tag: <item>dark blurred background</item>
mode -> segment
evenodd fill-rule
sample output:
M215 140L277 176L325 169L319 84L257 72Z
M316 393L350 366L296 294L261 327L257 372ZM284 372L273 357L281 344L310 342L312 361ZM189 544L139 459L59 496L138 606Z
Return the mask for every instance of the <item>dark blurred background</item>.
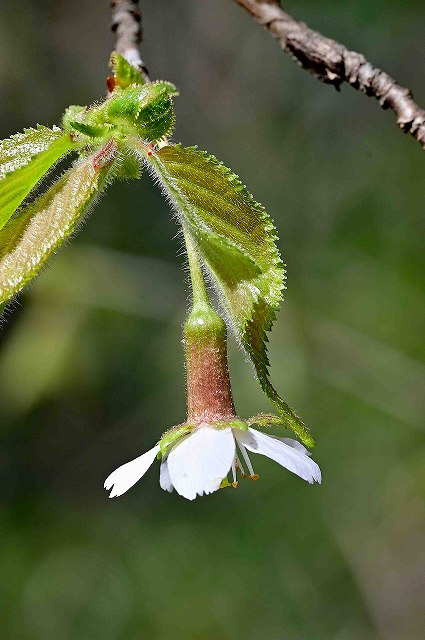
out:
M262 480L191 502L159 489L157 466L127 495L110 502L102 486L105 477L120 464L151 448L162 431L185 417L184 384L180 331L187 304L187 286L177 229L165 203L147 176L140 182L117 184L104 196L86 225L11 309L1 327L0 354L1 495L0 500L0 630L4 640L421 640L425 626L425 437L425 343L423 185L425 157L418 144L398 131L392 114L382 112L374 102L345 86L340 94L309 77L284 56L276 43L230 0L144 0L144 56L153 78L171 79L180 89L174 140L208 149L235 170L275 219L288 272L288 292L270 341L273 381L311 427L319 444L313 454L323 469L324 485L311 487L264 458L255 461ZM0 0L0 138L37 123L56 124L69 104L88 104L104 94L108 55L113 45L107 1ZM356 49L414 90L418 103L425 105L424 44L425 7L423 0L353 0L349 2L302 0L284 3L288 10L312 26ZM255 383L249 366L231 341L231 371L238 412L243 416L272 409Z

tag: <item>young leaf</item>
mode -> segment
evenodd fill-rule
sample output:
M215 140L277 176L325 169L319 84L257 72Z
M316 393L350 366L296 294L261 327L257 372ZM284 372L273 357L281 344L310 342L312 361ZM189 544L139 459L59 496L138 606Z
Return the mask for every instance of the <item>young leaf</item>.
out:
M108 129L105 127L97 127L89 124L81 123L77 121L69 121L69 127L81 133L90 138L98 138L105 137L108 133Z
M270 381L266 342L266 332L270 330L281 301L284 286L285 272L276 244L276 231L271 219L262 206L256 202L236 176L214 157L195 148L186 148L172 144L149 156L144 154L145 161L161 184L165 193L171 201L186 232L190 234L210 275L238 339L252 360L260 385L293 430L307 446L312 446L314 442L306 427L276 391Z
M142 85L146 84L142 76L133 65L132 65L122 56L118 52L114 51L111 55L110 60L110 66L113 72L116 84L118 86L123 89L133 84L137 84Z
M58 128L50 129L46 127L39 126L35 129L26 129L23 133L19 133L0 143L0 229L4 226L10 217L33 188L50 168L73 148L74 144L71 137Z
M0 232L0 305L8 301L35 277L47 259L64 241L71 234L99 193L114 176L117 164L113 161L100 166L96 155L87 159L77 161L48 191L28 206L16 212Z

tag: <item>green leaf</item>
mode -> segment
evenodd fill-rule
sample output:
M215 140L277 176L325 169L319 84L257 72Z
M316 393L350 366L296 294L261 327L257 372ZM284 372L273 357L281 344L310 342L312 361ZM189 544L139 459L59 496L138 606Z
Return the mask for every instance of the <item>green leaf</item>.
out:
M143 158L161 184L165 193L170 199L186 232L190 234L214 284L235 334L253 362L260 385L293 430L307 446L312 446L314 442L305 425L275 390L270 380L266 343L266 332L270 330L281 301L284 286L285 272L276 244L276 231L271 219L262 206L253 199L237 176L215 158L194 148L185 148L178 145L165 146L150 156L145 153Z
M72 138L59 128L51 129L40 126L35 129L26 129L23 133L19 133L0 143L0 230L6 223L10 217L33 188L55 163L72 149L74 145Z
M76 224L80 222L89 207L103 188L114 176L117 164L113 162L98 168L94 168L94 157L78 161L44 194L28 206L16 212L0 232L0 305L8 301L35 277L47 259L74 231Z
M114 51L111 55L110 60L110 66L115 77L116 85L123 89L133 84L137 84L142 85L146 84L142 76L136 68L132 65L122 56L118 52Z

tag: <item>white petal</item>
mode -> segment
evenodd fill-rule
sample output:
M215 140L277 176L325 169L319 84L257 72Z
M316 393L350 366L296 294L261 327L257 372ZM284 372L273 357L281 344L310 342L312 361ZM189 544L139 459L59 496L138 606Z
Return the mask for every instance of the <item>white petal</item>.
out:
M238 442L252 452L261 454L266 456L277 462L309 483L317 482L321 483L321 474L320 469L316 463L303 453L296 448L283 442L276 438L264 434L256 430L249 428L247 432L237 429L234 430Z
M106 490L112 489L109 498L120 496L130 489L147 471L155 459L160 447L157 445L152 449L135 459L121 466L109 475L104 484Z
M163 490L170 492L172 492L174 487L171 481L168 466L168 460L163 460L160 467L160 485Z
M219 488L222 480L227 476L235 456L235 443L231 428L219 429L205 425L198 428L177 443L168 456L168 467L172 484L178 493L189 500L195 499L197 495L210 494Z
M311 456L311 452L304 446L299 442L296 440L289 438L285 438L278 436L273 436L275 435L269 437L272 437L278 440L299 451L305 455L310 457Z

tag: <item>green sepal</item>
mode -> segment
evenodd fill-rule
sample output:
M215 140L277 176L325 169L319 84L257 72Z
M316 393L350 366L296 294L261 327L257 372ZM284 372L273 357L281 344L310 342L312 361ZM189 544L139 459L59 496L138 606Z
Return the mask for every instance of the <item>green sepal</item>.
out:
M133 85L114 95L107 101L107 119L125 133L139 136L144 140L154 142L170 135L174 127L175 121L174 111L171 97L177 94L176 87L170 83L162 81L157 81L143 86Z
M149 156L140 145L141 155L151 169L174 205L181 223L190 235L211 278L235 335L252 360L261 387L280 412L289 426L308 447L314 444L311 436L300 418L295 414L272 386L269 376L269 364L266 345L266 333L270 330L281 302L285 278L285 270L276 245L276 231L271 219L263 207L257 203L235 174L212 156L193 147L185 148L179 145L168 145Z
M230 422L229 425L232 428L237 428L247 432L248 429L248 425L246 422L239 419L238 419Z
M218 429L233 428L237 428L247 432L248 428L248 424L245 422L239 419L233 419L235 420L217 421L214 422L210 425Z
M123 89L124 89L133 84L145 85L146 83L143 77L136 68L132 65L122 56L117 51L113 51L110 57L110 66L115 77L116 85Z
M108 182L114 177L115 166L113 162L98 168L93 167L93 157L78 161L44 194L28 206L16 212L0 232L0 304L7 302L35 277L48 258L74 231L76 226L82 219L88 208Z
M251 417L246 421L249 426L256 425L261 427L285 426L286 422L283 417L272 414L266 414L262 413Z
M71 137L58 128L50 129L39 125L36 129L27 129L0 143L0 230L4 226L29 193L58 160L63 157L75 146Z
M176 442L176 441L189 433L194 429L194 425L185 424L181 424L176 426L172 427L164 433L158 443L160 447L160 450L157 455L157 458L160 459L166 454L170 446Z

